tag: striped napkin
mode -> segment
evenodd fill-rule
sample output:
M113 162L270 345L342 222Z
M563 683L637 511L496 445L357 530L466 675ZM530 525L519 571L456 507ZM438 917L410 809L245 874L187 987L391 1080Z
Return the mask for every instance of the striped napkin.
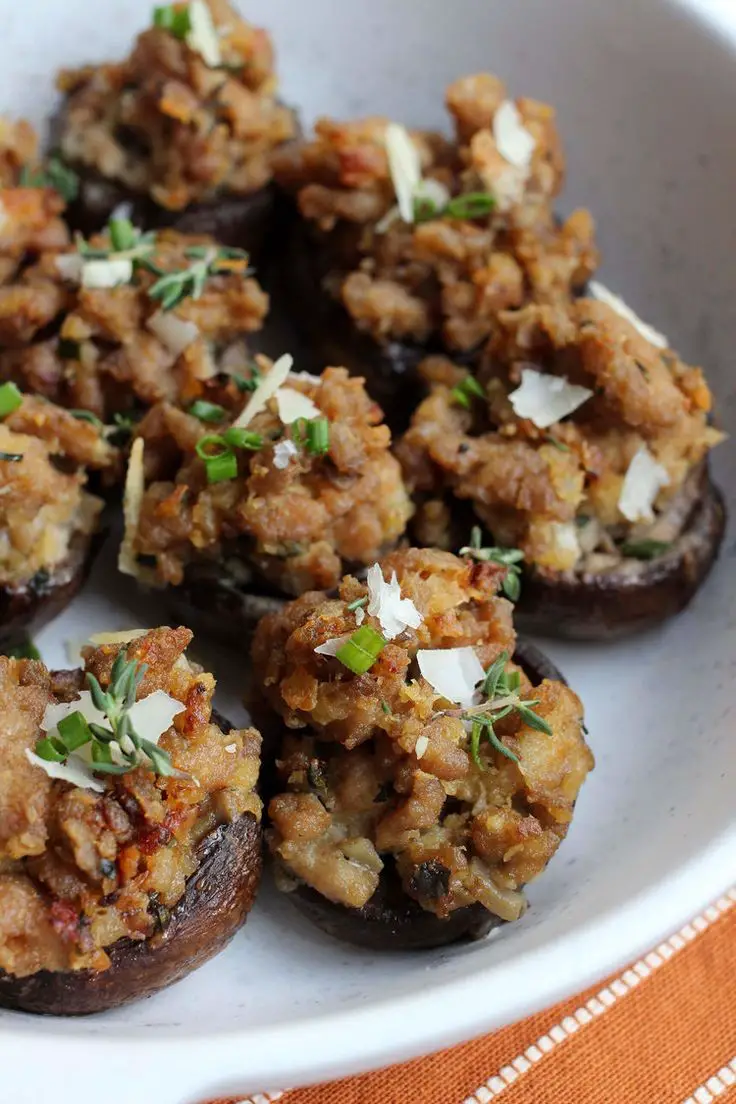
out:
M399 1104L487 1104L501 1098L504 1104L709 1104L717 1099L736 1102L736 887L626 970L583 993L494 1034L407 1064L325 1085L210 1102L214 1104Z

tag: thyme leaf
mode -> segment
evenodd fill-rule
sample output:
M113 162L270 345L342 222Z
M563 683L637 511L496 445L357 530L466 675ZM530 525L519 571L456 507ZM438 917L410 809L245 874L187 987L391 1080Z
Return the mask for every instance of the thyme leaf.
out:
M521 591L521 570L519 566L524 558L524 553L518 549L493 546L482 546L482 532L480 526L474 526L471 530L470 543L459 550L459 555L474 559L479 562L492 562L500 564L507 568L507 573L501 585L504 595L512 602L518 601Z

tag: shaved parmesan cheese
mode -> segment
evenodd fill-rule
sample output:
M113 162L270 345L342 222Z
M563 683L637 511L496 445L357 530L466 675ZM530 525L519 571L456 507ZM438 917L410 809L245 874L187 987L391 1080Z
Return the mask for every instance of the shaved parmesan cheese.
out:
M279 417L284 425L289 425L301 418L309 420L321 416L321 411L309 397L292 388L282 387L275 394L276 403Z
M394 571L390 582L385 582L380 565L376 563L367 571L368 600L367 613L378 618L384 636L388 641L397 636L407 628L418 628L424 619L410 598L402 598L396 574Z
M320 385L322 381L321 377L305 371L292 371L288 374L290 379L302 380L316 385Z
M476 688L485 676L484 670L473 648L469 646L450 649L420 649L417 653L417 660L421 674L438 695L450 702L468 706L472 704Z
M429 745L429 739L425 736L421 736L417 739L414 750L414 753L417 759L421 759L425 753Z
M576 524L572 522L563 523L554 521L551 525L551 534L558 561L562 560L573 567L581 555L581 548Z
M273 463L276 468L282 470L286 469L289 465L290 461L299 454L299 450L293 441L285 439L275 443L273 454Z
M667 337L646 323L618 296L613 293L602 284L596 281L590 281L588 285L589 290L593 297L609 306L618 314L634 326L643 337L657 348L667 348L669 343Z
M336 638L331 638L327 640L322 644L316 647L314 650L316 654L335 657L340 649L347 641L351 639L351 634L344 634Z
M365 609L362 607L357 607L355 610L355 619L357 626L360 626L363 622L365 618Z
M392 122L387 125L385 136L385 143L390 173L401 217L406 223L414 223L414 200L417 189L421 182L421 162L419 152L409 133L404 126Z
M208 4L201 0L190 0L188 7L190 30L186 38L187 45L201 56L207 66L211 68L216 68L222 64L222 58L218 33Z
M625 475L618 503L619 510L630 522L643 521L650 521L654 519L653 506L661 489L670 484L670 478L665 468L655 460L646 447L642 445L635 454Z
M123 504L124 522L124 535L120 547L118 559L118 568L121 573L144 579L144 574L134 554L134 543L137 532L141 506L145 487L144 458L144 443L142 438L136 438L132 446L126 475Z
M566 378L543 373L531 368L523 368L521 386L508 396L516 416L532 421L538 428L547 428L571 413L578 408L593 395L593 391L587 388L569 383Z
M177 357L201 335L197 326L193 322L178 318L175 314L159 310L150 317L146 323L147 328L152 332L173 355Z
M81 282L82 276L82 271L84 263L82 257L77 253L60 254L55 259L55 264L57 269L64 279L77 283Z
M93 775L91 768L75 755L71 756L66 763L53 762L42 759L29 749L25 749L25 753L28 760L31 764L38 767L46 773L49 778L61 780L79 788L91 790L102 793L105 788L102 782Z
M536 144L535 138L524 125L516 104L512 101L506 99L496 111L493 120L493 135L498 151L507 162L517 168L527 170L529 169Z
M252 394L243 410L233 424L236 427L246 427L256 415L266 408L267 403L286 380L293 366L293 357L288 354L284 354L272 365L271 369Z
M112 258L106 259L83 260L81 282L83 287L93 289L110 289L130 283L133 273L133 261L128 258Z

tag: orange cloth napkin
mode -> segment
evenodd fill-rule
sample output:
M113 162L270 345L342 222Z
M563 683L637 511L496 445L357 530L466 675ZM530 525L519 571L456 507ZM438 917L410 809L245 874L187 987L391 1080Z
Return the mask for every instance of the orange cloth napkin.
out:
M701 1104L736 1098L736 887L681 929L623 972L573 998L496 1033L422 1059L361 1076L319 1086L218 1101L209 1104L391 1104L487 1104L500 1098L503 1104Z

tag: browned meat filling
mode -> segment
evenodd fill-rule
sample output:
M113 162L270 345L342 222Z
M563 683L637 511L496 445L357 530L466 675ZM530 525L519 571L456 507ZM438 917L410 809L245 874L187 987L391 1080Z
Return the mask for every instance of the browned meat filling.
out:
M404 597L411 598L424 620L388 643L368 673L355 676L335 658L315 653L315 646L355 630L356 614L348 607L366 594L366 587L350 576L343 580L337 597L308 593L262 621L254 640L253 657L257 683L292 732L285 737L278 764L284 791L270 802L271 850L280 860L285 878L304 882L335 902L354 908L363 906L375 891L387 861L394 863L406 893L440 917L477 901L505 920L517 919L524 907L520 889L543 870L568 830L578 792L594 762L582 732L582 705L574 692L561 683L545 680L534 688L521 670L520 697L538 699L535 711L552 728L552 735L533 729L514 713L496 723L496 733L516 762L483 741L475 760L465 723L446 709L453 706L417 671L417 650L472 647L485 669L504 652L513 654L515 638L509 603L495 593L505 571L493 564L473 564L441 551L408 550L390 555L381 564L386 581L395 570ZM380 622L368 614L363 623L379 630ZM506 672L519 669L509 661Z
M277 101L273 49L268 34L241 19L227 0L203 0L216 29L204 39L195 29L185 39L176 31L154 26L140 34L129 57L123 61L61 71L57 86L67 97L61 120L60 149L65 160L93 171L135 193L146 194L162 207L175 210L213 199L223 192L247 196L271 180L270 155L273 149L294 135L295 123L292 113ZM174 4L180 25L189 21L194 5ZM209 37L214 37L215 57L207 50Z
M226 258L209 238L161 231L145 254L146 264L136 262L132 273L122 273L120 286L86 286L88 265L106 265L104 260L87 259L75 249L45 253L27 263L20 263L0 290L0 377L66 406L86 409L109 423L115 414L133 412L162 401L186 406L204 394L232 344L241 349L245 335L259 329L268 309L268 298L255 279L246 275L247 260ZM172 310L162 311L161 301L150 296L151 289L166 273L179 272L204 264L208 257L212 259L199 298L192 297L193 284L186 284L187 293ZM120 254L113 251L107 234L92 238L90 247L113 254L102 277L115 276ZM42 190L20 194L36 197L53 196Z
M562 184L564 163L552 107L523 97L511 105L502 82L488 73L461 78L447 89L446 102L456 128L453 143L433 133L413 132L411 136L421 157L423 180L445 186L449 198L483 192L496 204L492 211L474 219L441 213L407 222L391 211L396 201L385 144L387 120L375 117L347 123L319 119L314 140L287 148L275 157L277 181L296 194L299 209L325 259L324 287L345 306L356 325L379 341L396 340L436 344L453 351L470 351L493 332L498 312L532 302L563 303L587 281L597 264L592 217L579 209L560 225L551 206ZM518 161L516 151L508 148L508 126L516 136L514 117L533 146L527 165L519 167L500 152Z
M87 538L96 528L103 501L85 491L86 468L113 470L117 459L117 451L106 442L94 425L76 419L69 413L37 397L25 396L20 407L0 423L0 585L10 587L25 584L40 571L52 572L67 558L73 541Z
M48 704L74 701L82 687L83 671L50 673L41 662L0 658L0 686L3 703L0 733L0 968L19 977L41 970L103 969L110 964L106 949L122 937L144 940L154 933L183 894L186 881L197 869L197 845L218 823L227 823L247 811L260 818L261 804L254 790L259 770L260 736L254 729L223 731L210 715L215 679L183 655L193 635L188 629L157 628L127 644L127 657L149 665L138 694L139 700L161 689L183 704L158 744L187 778L163 777L141 767L120 776L96 776L105 783L102 793L51 778L25 754L35 746ZM107 688L114 658L123 645L111 643L84 649L85 665Z
M431 392L415 413L409 430L397 448L408 484L424 500L417 514L418 539L444 547L457 546L458 535L452 528L454 498L468 501L497 544L520 548L529 562L551 571L604 571L620 567L622 551L664 548L680 534L699 492L699 465L723 435L708 424L712 398L701 370L687 365L657 335L641 329L607 303L584 298L566 306L530 305L519 311L502 313L479 375L485 397L470 396L466 409L453 391L467 377L464 371L443 358L427 359L422 370ZM509 395L516 391L528 369L589 389L589 396L567 418L543 427L516 412ZM653 497L635 474L644 449L648 466L660 465ZM631 490L644 496L638 512L625 502Z
M237 469L232 478L209 483L207 464L194 450L207 435L226 433L245 400L231 382L210 395L222 408L222 421L209 425L166 404L152 409L140 425L149 477L133 542L133 551L145 565L155 558L155 582L179 585L189 564L207 562L220 564L224 576L233 564L236 579L254 571L288 593L297 594L315 586L328 588L337 585L346 564L367 564L396 543L404 531L412 508L402 481L399 464L389 451L390 431L383 423L381 409L367 396L362 379L352 377L342 368L327 368L320 377L289 376L283 389L311 398L320 417L328 420L326 453L313 453L300 436L297 424L283 425L277 412L278 394L246 426L262 443L256 449L236 449ZM257 358L264 372L269 361Z

